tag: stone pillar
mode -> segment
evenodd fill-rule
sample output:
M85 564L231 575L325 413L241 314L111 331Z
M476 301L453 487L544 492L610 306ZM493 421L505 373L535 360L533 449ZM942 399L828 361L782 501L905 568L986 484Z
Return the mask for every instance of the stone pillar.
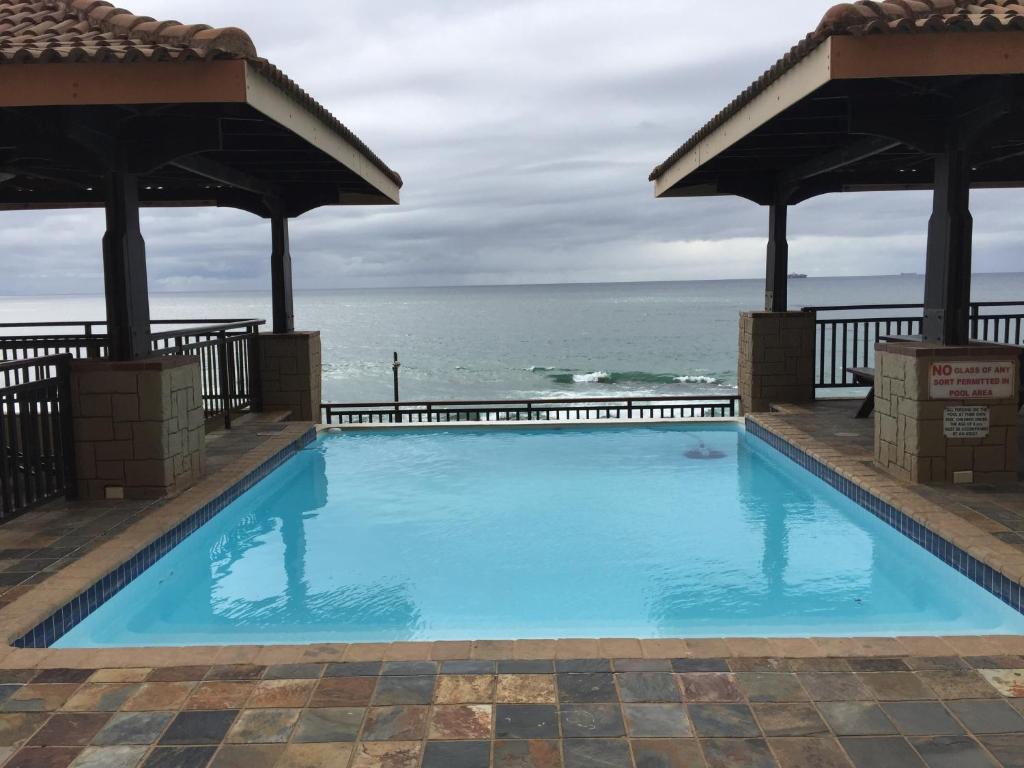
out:
M267 411L289 411L291 420L320 422L321 388L321 340L319 331L305 332L259 334L259 378L262 390L262 408Z
M948 346L925 343L890 343L876 345L875 368L875 464L896 477L916 483L974 482L999 484L1017 481L1018 443L1019 350L1012 347L983 344Z
M740 322L738 369L738 386L740 398L741 413L768 412L771 403L802 403L814 400L815 314L811 312L776 312L759 311L741 313Z
M199 361L193 357L164 357L133 361L82 360L71 363L71 391L78 490L81 499L153 499L176 495L193 485L203 474L205 461L205 425Z

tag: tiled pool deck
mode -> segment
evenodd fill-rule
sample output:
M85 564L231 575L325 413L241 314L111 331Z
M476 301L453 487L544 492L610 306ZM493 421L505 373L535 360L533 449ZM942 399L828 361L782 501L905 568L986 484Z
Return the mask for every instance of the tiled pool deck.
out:
M914 638L685 639L546 640L82 650L0 648L0 763L4 768L110 766L290 768L621 768L746 767L1024 766L1024 637L918 637ZM0 528L0 628L7 643L297 440L310 426L253 419L210 439L210 476L178 499L160 503L51 504ZM871 468L870 422L853 420L851 403L822 403L756 418L760 424L1006 574L1024 574L1024 488L914 489L885 477Z

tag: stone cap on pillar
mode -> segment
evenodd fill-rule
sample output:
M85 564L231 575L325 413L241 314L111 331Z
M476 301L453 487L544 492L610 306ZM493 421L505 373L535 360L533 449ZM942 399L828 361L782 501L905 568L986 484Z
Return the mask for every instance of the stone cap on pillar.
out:
M965 345L943 345L932 342L876 342L875 351L918 358L937 357L948 358L952 356L984 358L1003 358L1024 355L1024 348L1016 345L985 342L972 343Z

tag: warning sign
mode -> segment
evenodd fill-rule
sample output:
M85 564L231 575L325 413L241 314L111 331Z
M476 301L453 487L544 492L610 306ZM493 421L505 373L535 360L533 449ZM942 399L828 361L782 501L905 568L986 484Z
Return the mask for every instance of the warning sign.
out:
M945 408L944 413L944 433L947 438L958 438L962 439L975 438L985 438L989 433L990 422L989 415L989 408L984 406L954 406Z
M929 372L929 391L932 399L1003 399L1013 397L1013 363L1005 361L943 361L930 364Z

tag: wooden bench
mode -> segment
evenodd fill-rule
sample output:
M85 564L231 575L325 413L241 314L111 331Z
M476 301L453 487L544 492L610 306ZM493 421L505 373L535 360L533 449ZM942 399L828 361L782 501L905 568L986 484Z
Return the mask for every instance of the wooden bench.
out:
M866 386L870 387L869 391L856 414L856 418L866 418L873 413L874 405L874 397L875 369L870 367L847 367L845 370L850 373L856 386Z

